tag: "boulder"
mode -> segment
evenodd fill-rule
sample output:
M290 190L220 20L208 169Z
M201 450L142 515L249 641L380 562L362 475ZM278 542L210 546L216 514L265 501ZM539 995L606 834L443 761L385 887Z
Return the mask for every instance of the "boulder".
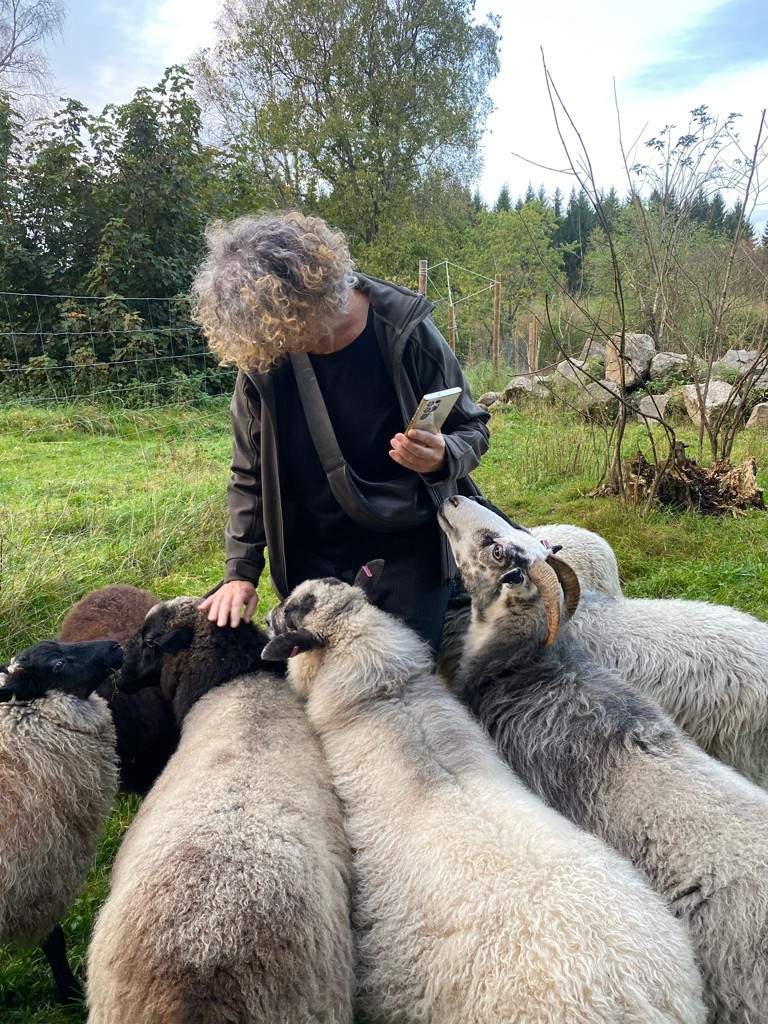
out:
M589 415L600 415L612 417L617 414L621 395L621 388L617 383L607 380L603 380L596 382L591 382L579 391L574 402L579 410Z
M593 367L599 368L599 375L602 375L605 367L605 343L604 338L593 338L586 340L578 357L579 362L583 364L591 364L590 369Z
M657 381L673 376L679 381L685 379L690 380L689 360L685 355L677 353L663 352L657 354L652 358L649 369L650 380Z
M574 359L567 359L560 362L556 367L555 374L571 383L580 387L584 387L591 382L589 377L584 371L585 361Z
M477 404L485 408L489 408L501 400L502 396L500 392L489 391L482 395L476 400Z
M748 428L756 428L768 430L768 403L759 403L753 409L746 426Z
M749 350L743 350L729 349L719 362L727 369L742 373L755 363L753 373L758 373L764 371L766 367L766 363L764 358L756 362L758 355L757 351Z
M664 420L666 409L670 399L669 394L659 394L655 395L646 395L640 400L638 408L638 419L660 421Z
M656 352L655 340L648 334L626 333L624 340L624 382L627 389L631 388L647 378L651 362ZM613 335L606 344L606 352L605 375L607 380L621 384L621 364L622 360L620 351L621 335Z
M739 414L742 403L741 398L734 394L735 390L727 381L710 380L709 387L706 394L705 407L707 418L711 420L719 414L723 407L730 403L730 414L735 415ZM691 420L698 425L701 419L701 410L695 385L687 385L683 390L683 398L687 412Z
M517 398L527 396L542 399L547 399L552 397L551 391L540 383L538 379L532 376L517 376L510 379L505 387L501 397L503 402L507 402L513 401Z

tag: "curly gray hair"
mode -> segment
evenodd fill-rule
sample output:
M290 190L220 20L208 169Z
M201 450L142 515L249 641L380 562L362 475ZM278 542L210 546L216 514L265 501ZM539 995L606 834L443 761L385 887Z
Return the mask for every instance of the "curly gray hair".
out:
M342 233L329 227L322 219L294 211L242 217L228 223L214 221L205 232L209 251L193 282L194 316L206 335L209 346L222 363L262 371L273 365L286 351L302 351L310 341L329 334L329 319L346 311L355 281L348 245Z

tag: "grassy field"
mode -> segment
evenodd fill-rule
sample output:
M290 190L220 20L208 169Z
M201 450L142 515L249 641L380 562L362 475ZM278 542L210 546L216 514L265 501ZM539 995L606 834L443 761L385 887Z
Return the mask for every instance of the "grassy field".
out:
M226 517L225 492L231 448L227 401L210 401L197 406L136 412L83 406L43 407L0 407L0 662L24 647L55 634L67 607L86 591L113 582L135 583L165 598L182 594L201 595L221 579L223 568L222 538ZM615 500L587 497L596 480L599 455L591 429L559 410L504 408L493 414L491 449L474 477L489 497L520 523L573 522L602 533L615 548L626 593L632 596L681 596L731 604L768 621L768 514L759 511L719 519L657 511L643 520L636 510L623 511ZM0 1017L9 1024L83 1024L83 1009L62 1010L53 1003L47 966L40 953L0 948ZM136 808L137 800L120 798L106 829L96 864L83 893L64 922L75 968L82 968L93 916L106 895L109 869L119 841ZM768 484L768 435L751 431L740 436L733 458L737 463L751 454L758 462L760 487ZM275 601L267 580L260 585L260 617ZM640 431L629 432L626 454L633 454L642 438ZM485 376L472 381L475 395L492 386Z

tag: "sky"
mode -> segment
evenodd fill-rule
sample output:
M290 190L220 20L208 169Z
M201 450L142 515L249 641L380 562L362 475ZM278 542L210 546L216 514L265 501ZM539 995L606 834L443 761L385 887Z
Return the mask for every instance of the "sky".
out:
M644 0L641 5L605 0L539 0L538 4L509 0L477 0L475 14L479 21L488 11L501 16L500 72L489 89L495 107L482 142L484 170L478 185L485 201L492 204L506 183L514 201L531 184L536 191L542 183L550 195L558 186L566 197L576 182L568 167L570 158L578 167L588 155L599 188L626 194L628 181L622 157L622 145L631 163L649 157L642 143L666 125L674 125L674 137L686 131L691 110L705 104L710 114L721 119L736 111L743 148L751 154L768 97L768 0ZM107 103L128 102L138 86L155 86L168 64L183 63L197 48L210 44L217 3L181 0L69 0L63 38L48 43L48 54L59 94L80 100L95 114ZM768 167L763 174L766 193L748 213L760 233L768 218ZM561 139L548 93L543 62L569 116L560 111Z

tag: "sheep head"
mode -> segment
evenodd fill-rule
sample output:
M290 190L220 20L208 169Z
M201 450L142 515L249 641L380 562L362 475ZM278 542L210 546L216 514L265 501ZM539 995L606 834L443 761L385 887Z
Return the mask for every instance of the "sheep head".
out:
M123 648L115 641L89 641L74 643L51 641L41 641L14 656L8 665L0 668L0 702L12 700L29 701L45 697L50 691L57 690L86 700L103 681L120 668L123 661Z
M361 569L353 585L331 578L308 580L298 585L284 601L270 612L267 621L271 638L263 652L263 658L288 659L288 677L295 690L304 697L308 697L327 658L338 653L333 659L333 693L332 702L351 705L374 694L383 697L397 690L418 664L429 665L431 659L425 644L406 625L370 603L367 596L374 590L384 562L376 559Z
M537 617L530 614L539 601L543 602L547 624L543 643L546 647L555 641L561 624L561 597L567 618L573 614L578 604L580 593L577 575L554 554L553 550L524 528L506 521L487 508L465 497L455 496L445 500L438 512L438 520L450 544L465 586L472 600L474 622L485 622L515 611L529 632L533 629Z
M266 639L262 632L250 624L242 623L235 629L229 626L219 627L198 610L199 598L179 597L156 604L147 614L141 628L127 643L120 688L129 694L147 686L159 686L166 701L172 706L179 725L191 706L205 693L214 687L245 673L262 669L261 651Z

